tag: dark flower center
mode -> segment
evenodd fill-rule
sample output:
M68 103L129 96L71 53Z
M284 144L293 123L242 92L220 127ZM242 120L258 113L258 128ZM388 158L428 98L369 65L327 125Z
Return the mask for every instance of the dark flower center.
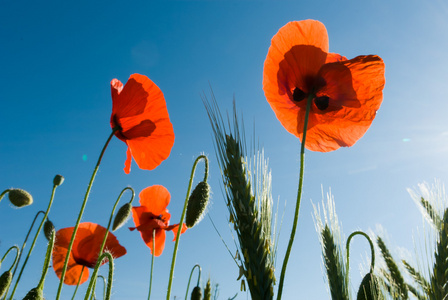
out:
M323 96L319 97L316 97L314 100L315 103L318 109L322 111L328 108L329 104L329 97L327 96Z
M300 89L296 87L293 92L293 99L295 102L299 102L305 99L306 97L306 93Z
M323 111L328 108L329 104L329 97L327 96L319 96L321 97L316 97L313 99L316 106L319 110ZM303 101L307 96L307 94L303 91L300 88L296 87L293 92L293 101L297 103Z

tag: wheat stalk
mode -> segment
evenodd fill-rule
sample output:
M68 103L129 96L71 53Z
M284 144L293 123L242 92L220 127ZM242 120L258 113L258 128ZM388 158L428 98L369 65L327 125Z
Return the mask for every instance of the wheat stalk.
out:
M262 152L257 151L252 162L247 159L244 131L244 127L240 128L234 102L234 112L231 120L228 116L228 132L225 126L213 95L212 104L204 98L204 102L213 130L215 141L215 148L222 175L227 206L236 231L243 263L241 267L249 287L250 294L254 300L273 299L273 289L275 282L274 270L275 254L275 235L272 230L273 215L272 210L271 181L270 173L264 160Z

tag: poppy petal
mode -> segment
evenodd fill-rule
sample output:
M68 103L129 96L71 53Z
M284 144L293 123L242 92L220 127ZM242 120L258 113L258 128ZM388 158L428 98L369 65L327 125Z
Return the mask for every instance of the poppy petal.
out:
M127 175L128 174L130 173L132 158L131 151L129 145L128 146L126 153L126 157L124 171Z
M174 236L173 241L175 241L177 236L179 225L180 224L176 224L174 225L168 226L166 230L169 230L173 232ZM182 226L181 234L182 234L188 229L185 223L183 223Z
M139 195L140 200L139 203L145 207L145 211L150 212L157 216L162 214L166 212L166 208L170 201L170 194L168 190L164 186L160 185L153 185L142 190Z
M156 231L155 229L155 253L152 254L155 256L160 256L162 253L164 249L165 245L166 235L165 230L161 229L157 229ZM145 243L152 253L153 243L152 244L153 238L153 231L140 231L142 239L143 239Z
M335 150L342 146L351 146L364 135L374 119L382 101L382 92L385 83L384 72L385 67L381 58L373 55L367 56L360 56L353 59L337 63L333 63L323 66L320 74L328 84L319 92L330 98L330 103L333 102L333 106L339 108L320 113L315 112L310 118L306 144L308 150L326 152Z
M82 271L82 277L80 283L81 285L88 280L89 276L89 269L81 265L77 264L72 255L71 254L68 263L64 280L64 283L68 285L77 285ZM62 272L64 265L67 252L67 248L64 247L54 246L53 251L52 257L53 263L53 268L56 274L59 279L61 278Z

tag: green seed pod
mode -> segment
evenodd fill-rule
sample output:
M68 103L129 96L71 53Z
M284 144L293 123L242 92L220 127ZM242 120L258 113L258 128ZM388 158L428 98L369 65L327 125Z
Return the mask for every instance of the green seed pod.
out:
M129 203L126 203L119 209L115 217L113 224L112 231L115 231L126 223L131 213L132 207L133 206Z
M61 175L59 175L59 174L55 176L53 182L55 186L59 186L63 184L61 183L63 183L65 178Z
M191 300L202 300L202 292L200 287L198 286L196 286L193 290L191 294Z
M44 224L44 229L43 227L44 234L48 241L50 241L52 234L55 230L55 228L52 222L47 218L47 219Z
M357 300L374 300L381 299L380 296L381 296L380 292L378 279L375 276L375 275L369 272L363 279L360 285L357 295Z
M204 289L204 300L211 300L211 283L209 278Z
M185 222L188 228L191 228L201 221L202 219L208 204L210 196L210 187L207 182L201 181L195 188L191 194L188 202L186 214L186 220Z
M42 289L36 288L32 288L23 299L24 300L44 300L43 293Z
M5 271L0 277L0 298L2 298L11 283L12 279L12 272L8 271Z
M33 197L27 192L21 189L11 189L8 194L10 202L15 206L20 208L25 206L30 205L33 203Z

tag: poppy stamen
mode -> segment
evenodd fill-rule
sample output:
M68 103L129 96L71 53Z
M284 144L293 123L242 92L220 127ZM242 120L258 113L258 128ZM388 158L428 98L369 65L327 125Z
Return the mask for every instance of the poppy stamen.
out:
M297 87L296 87L293 92L293 101L298 102L299 102L305 99L306 97L306 93Z
M323 111L328 108L329 104L329 97L327 96L322 96L320 97L316 97L314 100L314 101L316 105L319 110Z

